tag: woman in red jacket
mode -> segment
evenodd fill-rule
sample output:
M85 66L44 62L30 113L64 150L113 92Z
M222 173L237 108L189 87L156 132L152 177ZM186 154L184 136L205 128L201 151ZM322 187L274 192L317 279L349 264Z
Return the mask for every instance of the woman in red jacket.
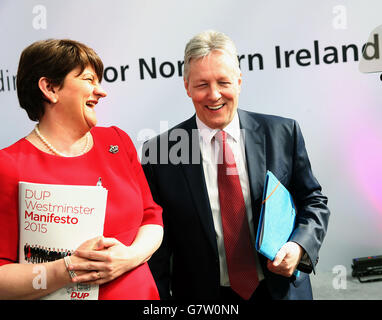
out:
M1 185L0 200L0 299L34 299L42 297L72 283L99 284L99 299L159 299L156 286L146 262L159 246L163 236L161 209L153 200L133 144L128 135L117 127L96 127L97 120L95 108L100 99L107 95L100 85L103 73L103 62L92 49L77 41L52 39L36 42L27 47L21 54L17 76L17 91L20 104L26 111L30 119L38 122L33 131L12 145L0 151L0 181ZM70 263L61 259L40 264L45 267L47 288L43 290L34 289L32 283L36 275L32 271L34 265L18 263L18 181L25 181L35 183L69 185L94 185L100 176L108 194L103 237L88 240L79 246L75 253L69 257Z

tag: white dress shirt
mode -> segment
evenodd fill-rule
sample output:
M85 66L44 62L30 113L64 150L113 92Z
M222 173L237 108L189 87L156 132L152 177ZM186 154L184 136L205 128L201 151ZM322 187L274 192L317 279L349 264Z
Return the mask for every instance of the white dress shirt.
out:
M222 223L219 198L217 176L217 169L219 145L214 136L220 129L212 129L207 126L196 116L196 121L199 132L199 141L207 190L213 217L219 256L220 270L220 286L230 286L225 252ZM237 111L233 119L224 129L227 134L227 142L231 148L234 155L244 199L250 232L251 241L253 245L258 276L260 281L264 278L255 247L256 234L254 229L251 202L251 198L246 160L244 139L241 131Z

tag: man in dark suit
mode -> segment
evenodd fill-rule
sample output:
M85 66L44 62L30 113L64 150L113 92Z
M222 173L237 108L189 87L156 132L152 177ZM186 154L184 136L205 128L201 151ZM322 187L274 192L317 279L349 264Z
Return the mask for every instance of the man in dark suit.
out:
M225 34L208 30L193 37L186 46L184 65L184 82L187 93L193 102L196 114L184 122L144 144L142 154L142 164L155 201L163 207L164 239L160 248L152 257L149 263L162 299L219 299L232 301L266 299L312 299L312 291L308 274L315 269L319 250L326 233L329 215L326 198L321 192L321 187L313 175L301 131L296 121L280 117L253 113L238 109L238 101L242 81L235 45ZM271 171L292 194L297 210L295 229L289 240L280 250L273 262L257 253L254 247L264 186L266 170ZM303 272L297 277L293 274L297 268Z

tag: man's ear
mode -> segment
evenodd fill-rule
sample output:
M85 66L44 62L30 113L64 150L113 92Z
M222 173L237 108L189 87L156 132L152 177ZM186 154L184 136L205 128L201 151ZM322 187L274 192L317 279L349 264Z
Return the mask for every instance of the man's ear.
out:
M188 96L191 97L191 95L189 91L189 85L188 81L184 78L184 86L186 90Z
M240 74L237 80L238 80L239 93L240 92L241 92L242 77L242 73L240 73Z
M57 103L58 101L57 89L56 87L52 85L51 81L47 78L45 77L41 77L38 82L38 85L44 96L49 103Z

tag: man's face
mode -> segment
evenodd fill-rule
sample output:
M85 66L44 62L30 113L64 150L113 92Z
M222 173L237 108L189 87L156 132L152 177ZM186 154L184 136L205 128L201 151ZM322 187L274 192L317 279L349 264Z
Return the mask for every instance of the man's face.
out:
M237 109L239 96L241 85L241 75L235 67L234 61L228 54L218 51L213 51L208 56L190 61L188 79L184 79L185 87L188 95L192 100L195 107L196 113L200 120L209 127L213 129L222 129L228 125L232 120Z

